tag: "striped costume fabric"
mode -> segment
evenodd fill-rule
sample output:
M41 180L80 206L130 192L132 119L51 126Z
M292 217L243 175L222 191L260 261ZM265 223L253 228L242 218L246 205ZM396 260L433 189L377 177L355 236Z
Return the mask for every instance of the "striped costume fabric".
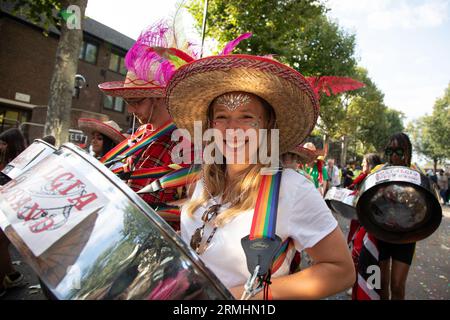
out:
M373 282L371 278L374 274L373 271L369 267L379 265L379 251L377 245L377 239L370 234L362 227L361 227L354 236L353 244L352 257L355 265L357 277L356 281L353 287L352 296L352 300L380 300L380 288L373 288Z

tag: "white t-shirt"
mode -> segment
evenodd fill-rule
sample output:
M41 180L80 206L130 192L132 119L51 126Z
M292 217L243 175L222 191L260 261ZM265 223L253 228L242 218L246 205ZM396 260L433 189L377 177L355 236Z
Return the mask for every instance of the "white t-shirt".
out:
M333 216L319 193L312 183L303 176L291 169L285 169L282 175L277 217L276 233L283 241L289 237L293 240L296 250L301 250L312 247L329 234L337 227L337 221ZM228 288L244 284L250 275L247 267L245 255L241 245L241 239L250 233L254 209L245 211L223 226L218 228L210 243L209 247L200 257L209 269L213 271L223 284ZM189 215L183 206L181 213L181 235L183 240L189 244L192 236L197 228L202 226L201 216L207 208L215 203L211 199L209 202L195 211L193 215ZM289 274L289 267L295 252L291 250L280 268L272 277ZM192 197L198 197L201 193L203 186L202 182L198 181ZM212 228L211 224L206 224L203 241L211 234ZM223 211L228 206L224 205L219 212Z
M331 187L340 185L340 183L339 170L337 166L333 165L332 169L331 167L331 170L329 166L326 167L327 171L328 177L331 181Z

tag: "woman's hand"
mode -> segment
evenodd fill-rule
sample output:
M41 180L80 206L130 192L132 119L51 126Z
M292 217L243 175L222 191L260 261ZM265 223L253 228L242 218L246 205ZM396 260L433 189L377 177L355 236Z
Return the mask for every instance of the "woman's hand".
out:
M290 275L273 278L270 288L273 299L321 299L343 291L351 287L354 283L356 279L356 274L352 259L345 240L341 230L337 228L311 248L306 250L308 254L314 262L312 266L299 272ZM262 299L262 291L255 297Z
M244 286L237 286L230 289L229 290L230 292L236 300L240 300L244 291ZM263 298L262 295L262 291L261 291L253 297L252 296L251 300L260 300Z

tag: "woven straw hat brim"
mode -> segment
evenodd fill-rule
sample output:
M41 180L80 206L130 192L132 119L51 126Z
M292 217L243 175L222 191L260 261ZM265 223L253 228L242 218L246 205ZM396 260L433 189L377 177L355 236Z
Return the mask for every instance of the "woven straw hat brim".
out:
M143 97L154 98L165 98L165 88L158 86L153 87L145 86L141 87L137 86L129 87L124 87L124 82L120 81L114 81L112 82L108 82L102 83L98 85L99 89L107 95L116 97L129 98L139 98Z
M304 163L305 164L310 163L316 159L318 155L317 154L316 152L305 148L296 148L291 150L288 152L294 154L300 158L300 162Z
M80 129L89 134L92 134L93 132L97 132L101 133L110 138L113 142L117 144L126 139L124 135L114 128L96 119L80 118L78 121L78 125Z
M319 113L319 104L313 91L306 79L299 73L291 68L271 59L246 55L229 55L203 58L183 66L176 72L167 88L166 97L169 111L177 127L187 129L193 138L195 120L201 121L205 129L207 124L207 110L212 101L217 97L228 92L239 91L251 93L261 97L271 104L275 111L280 137L279 153L281 154L290 150L301 143L308 136L315 126Z

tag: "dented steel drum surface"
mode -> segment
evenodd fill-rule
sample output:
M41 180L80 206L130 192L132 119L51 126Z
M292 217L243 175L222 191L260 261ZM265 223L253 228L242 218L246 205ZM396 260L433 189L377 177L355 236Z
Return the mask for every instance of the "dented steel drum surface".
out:
M147 299L151 300L178 299L233 299L232 295L200 259L163 220L137 195L123 182L98 161L73 144L68 143L33 167L0 188L0 226L11 241L57 299Z
M344 188L336 187L332 187L326 194L324 199L327 204L332 211L343 216L348 219L357 219L356 204L356 199L355 192L351 190Z
M49 155L56 151L55 147L40 139L37 139L30 145L21 153L9 163L5 167L0 174L0 185L4 185L12 179L16 178L24 172L32 167L44 159Z
M436 186L431 180L419 171L407 167L395 166L387 166L369 175L361 185L357 202L357 213L360 223L377 238L387 242L396 243L411 243L427 238L439 227L442 217L442 210L438 198Z

